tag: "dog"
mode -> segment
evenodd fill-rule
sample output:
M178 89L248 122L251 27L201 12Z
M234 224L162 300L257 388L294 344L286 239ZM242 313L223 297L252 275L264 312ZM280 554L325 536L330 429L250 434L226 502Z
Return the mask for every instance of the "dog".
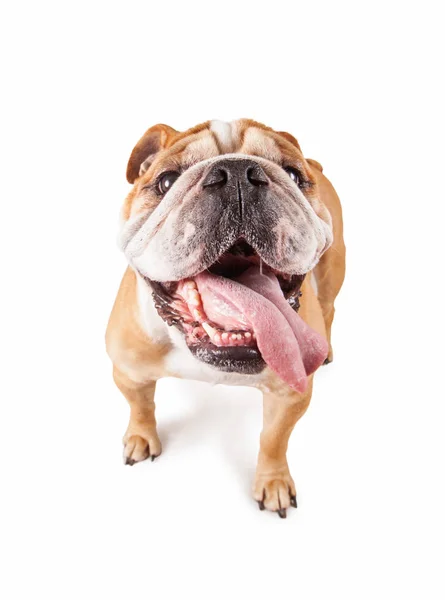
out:
M289 471L286 455L289 436L310 403L314 371L332 360L331 332L335 299L343 283L345 268L342 215L340 200L318 161L304 158L298 141L288 132L279 132L247 118L231 122L209 121L181 133L162 123L148 129L132 151L127 168L127 180L133 186L123 205L119 242L129 264L121 283L106 331L106 348L113 365L114 382L130 404L130 421L124 437L124 462L129 465L161 455L161 443L156 430L154 395L157 379L168 376L232 385L251 385L263 391L264 417L253 495L261 508L276 512L283 519L289 506L297 507L295 484Z

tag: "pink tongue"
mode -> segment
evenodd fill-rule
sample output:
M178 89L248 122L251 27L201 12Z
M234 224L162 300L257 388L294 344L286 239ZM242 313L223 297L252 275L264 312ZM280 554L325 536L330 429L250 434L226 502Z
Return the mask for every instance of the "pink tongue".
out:
M271 273L260 273L258 266L252 266L234 281L226 278L214 275L206 271L195 277L205 308L217 302L221 304L221 298L245 316L250 323L256 335L258 346L264 360L291 388L304 393L307 385L307 376L317 369L327 356L328 348L326 340L308 326L286 301L281 291L277 278Z

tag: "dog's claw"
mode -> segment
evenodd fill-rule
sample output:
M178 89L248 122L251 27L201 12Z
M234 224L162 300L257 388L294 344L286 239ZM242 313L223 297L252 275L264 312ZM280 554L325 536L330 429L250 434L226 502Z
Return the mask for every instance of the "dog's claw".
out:
M332 361L333 360L328 357L324 360L323 365L327 365L331 363Z
M126 457L125 461L125 465L133 466L136 462L135 460L128 457Z
M265 507L264 502L266 497L266 493L265 489L263 489L263 493L262 500L258 501L258 505L260 510L261 511L265 510Z
M278 514L281 519L285 519L287 516L286 509L284 508L280 508L277 512Z
M151 455L151 458L150 456L152 463L157 457L157 455L153 455L155 454Z
M297 508L297 501L296 496L291 496L290 499L290 503L292 507Z

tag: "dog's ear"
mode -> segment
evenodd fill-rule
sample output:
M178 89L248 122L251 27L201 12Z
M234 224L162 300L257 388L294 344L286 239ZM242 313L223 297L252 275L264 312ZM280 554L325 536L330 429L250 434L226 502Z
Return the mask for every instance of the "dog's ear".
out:
M291 143L301 151L301 149L298 142L296 138L290 134L286 132L276 132L283 137L288 141ZM323 168L321 164L317 161L313 159L306 159L307 162L321 172L323 172Z
M301 151L300 145L299 144L296 138L290 134L286 132L280 132L282 131L276 133L279 133L277 134L283 137L289 142L293 145L299 150Z
M159 124L148 129L133 149L127 167L126 177L129 183L133 184L136 179L146 172L153 161L156 154L161 150L167 146L172 137L176 136L178 132L167 125L163 124Z
M306 159L306 160L310 165L314 167L321 172L323 172L323 168L321 164L317 161L309 158L310 159Z

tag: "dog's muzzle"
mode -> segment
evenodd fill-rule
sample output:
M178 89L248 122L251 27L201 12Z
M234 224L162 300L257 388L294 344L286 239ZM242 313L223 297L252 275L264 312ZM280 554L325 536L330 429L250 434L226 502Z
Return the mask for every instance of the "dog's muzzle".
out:
M204 271L216 262L223 253L240 240L249 244L265 264L276 270L290 275L307 273L314 266L332 238L331 226L317 215L310 202L282 167L260 157L235 154L201 161L181 174L153 212L137 215L125 225L122 235L122 244L130 264L143 275L154 281L178 281Z

